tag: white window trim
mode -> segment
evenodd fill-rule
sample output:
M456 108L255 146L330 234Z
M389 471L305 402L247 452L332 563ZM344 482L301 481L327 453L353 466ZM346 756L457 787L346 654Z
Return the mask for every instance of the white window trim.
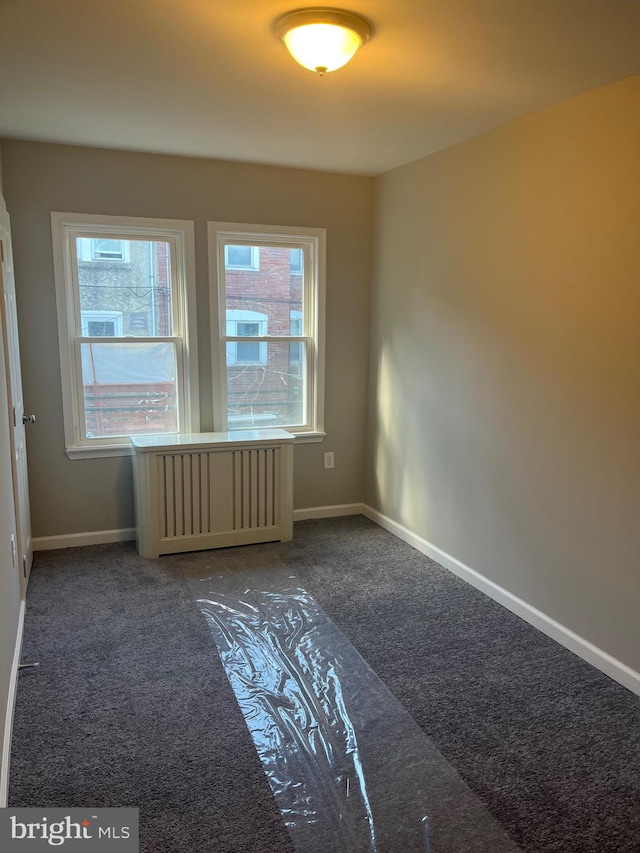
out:
M225 346L226 338L224 279L225 263L224 245L230 242L247 245L270 245L304 249L305 327L302 338L295 338L267 336L261 340L268 342L299 340L307 345L306 374L307 391L309 402L309 422L304 428L286 427L296 438L296 443L322 441L326 435L324 427L325 341L326 257L326 229L291 226L273 226L256 224L221 222L208 222L208 239L212 348L213 418L215 431L227 431L226 366Z
M191 221L52 212L51 216L61 374L65 445L67 456L72 459L131 455L131 445L128 438L100 439L93 440L81 438L81 420L84 416L81 406L78 378L79 363L75 354L80 338L77 332L79 311L75 289L67 286L73 275L72 242L75 237L103 237L107 235L116 239L172 239L176 247L175 268L179 290L177 323L182 332L183 345L178 350L180 377L179 386L182 420L180 427L181 432L197 432L199 428L199 387L197 355L194 225ZM135 336L134 341L146 340Z

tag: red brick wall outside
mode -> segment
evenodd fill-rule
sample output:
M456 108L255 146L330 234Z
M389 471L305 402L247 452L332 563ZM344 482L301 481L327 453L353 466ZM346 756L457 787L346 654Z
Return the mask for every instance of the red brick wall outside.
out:
M257 423L293 424L300 421L303 385L300 365L290 362L290 344L267 344L267 364L245 365L228 365L227 370L227 387L229 418L263 415L266 419ZM291 273L290 250L276 247L259 247L259 270L226 270L226 306L228 310L245 310L257 312L267 316L267 334L274 336L289 336L291 327L291 311L302 311L302 275Z
M171 320L170 264L169 249L169 244L165 242L155 242L155 269L157 293L156 297L158 324L158 335L163 336L172 335Z
M84 385L85 421L87 437L112 437L131 434L175 432L177 428L176 395L175 385L171 383L154 382L146 385L138 384L88 384Z

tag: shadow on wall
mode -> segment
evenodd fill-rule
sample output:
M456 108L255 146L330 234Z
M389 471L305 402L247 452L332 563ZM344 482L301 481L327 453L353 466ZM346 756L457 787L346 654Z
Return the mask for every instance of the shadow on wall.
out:
M113 490L113 498L117 506L117 529L128 528L133 523L135 526L134 499L133 480L132 459L129 457L121 457L119 461L120 463ZM121 498L125 495L130 499L125 502Z

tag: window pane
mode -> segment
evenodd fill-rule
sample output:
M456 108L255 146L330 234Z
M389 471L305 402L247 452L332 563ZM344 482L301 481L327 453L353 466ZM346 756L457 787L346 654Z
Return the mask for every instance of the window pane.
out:
M83 337L90 337L121 336L123 332L123 320L121 312L113 311L81 311L81 333Z
M238 318L238 329L246 324L240 321L240 313L257 312L264 316L266 330L259 333L273 336L288 336L293 333L290 324L292 312L299 316L302 328L303 306L303 276L295 272L292 262L293 256L297 252L301 265L303 249L276 247L265 245L259 247L260 257L259 269L249 270L225 268L225 296L228 321L233 316ZM226 246L227 252L238 249L258 251L258 247L240 247ZM238 336L246 333L238 330Z
M253 427L273 427L303 425L305 418L305 376L304 363L296 362L295 357L303 359L299 343L257 343L239 342L237 346L248 346L265 347L264 363L247 365L229 358L229 347L233 344L227 343L227 393L229 429Z
M290 249L290 269L291 273L296 274L301 274L303 271L303 249Z
M290 332L292 336L302 336L302 317L301 312L295 311L291 311L290 318ZM292 364L301 364L302 360L303 344L301 343L292 343L290 346L290 359Z
M236 342L236 363L239 364L253 364L261 362L261 345L257 343Z
M290 332L292 336L302 336L303 332L302 327L302 317L301 312L291 311L290 314Z
M124 260L125 256L124 241L120 240L106 239L92 239L92 254L94 258L99 259Z
M172 335L172 295L170 243L163 241L94 239L76 238L80 308L84 327L86 315L94 315L99 312L116 314L121 318L115 335L152 337ZM96 262L96 250L104 260L111 251L111 259L126 260L126 263L108 264ZM86 252L86 243L92 243L92 254ZM91 334L83 327L82 334L86 336Z
M173 343L96 343L81 344L82 375L85 411L85 438L109 437L134 434L176 432L178 428L177 409L176 376L177 371L175 347Z
M87 332L86 336L95 337L103 337L114 336L116 335L115 324L113 320L95 321L87 321Z
M251 270L259 268L259 248L257 247L234 245L227 245L225 248L225 266L232 267Z

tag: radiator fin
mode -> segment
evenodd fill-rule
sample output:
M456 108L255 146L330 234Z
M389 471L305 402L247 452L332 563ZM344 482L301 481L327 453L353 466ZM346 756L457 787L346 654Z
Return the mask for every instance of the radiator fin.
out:
M158 454L159 511L160 535L164 540L217 533L273 527L278 525L280 447L223 452L175 452Z
M234 509L234 530L242 530L274 526L279 523L277 510L278 504L276 497L276 473L279 463L280 448L265 448L263 449L234 451L234 474L233 481L235 490L233 503Z

